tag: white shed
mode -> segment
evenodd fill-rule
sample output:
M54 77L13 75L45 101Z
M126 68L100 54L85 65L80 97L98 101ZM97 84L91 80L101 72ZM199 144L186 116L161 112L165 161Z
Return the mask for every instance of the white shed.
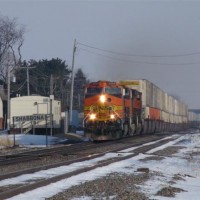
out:
M36 96L21 96L13 98L11 98L10 105L10 109L11 125L12 127L13 121L13 117L24 116L36 115L43 114L50 114L51 110L50 109L50 97L38 96L34 95ZM60 128L61 126L61 102L53 99L52 102L53 125L53 128ZM46 121L44 120L39 122L38 122L35 127L38 128L45 128L46 126ZM50 122L49 124L48 122L48 128L49 126Z

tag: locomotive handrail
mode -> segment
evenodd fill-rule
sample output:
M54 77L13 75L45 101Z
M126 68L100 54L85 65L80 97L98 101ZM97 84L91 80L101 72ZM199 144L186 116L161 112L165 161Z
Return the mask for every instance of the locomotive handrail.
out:
M83 129L84 127L84 122L85 120L93 110L91 110L85 117L83 120Z

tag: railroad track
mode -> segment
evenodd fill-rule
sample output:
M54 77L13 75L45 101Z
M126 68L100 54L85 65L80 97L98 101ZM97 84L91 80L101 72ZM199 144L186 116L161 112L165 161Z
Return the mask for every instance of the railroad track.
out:
M1 155L0 158L0 166L12 164L17 164L15 163L29 161L38 159L42 157L51 155L56 154L66 155L75 152L79 151L80 149L84 149L83 150L88 148L89 149L94 147L94 144L90 143L81 144L83 143L74 145L68 146L64 146L54 147L46 149L43 149L31 151L14 154L5 155Z
M48 165L36 167L29 169L25 169L14 172L9 173L0 175L0 180L4 180L5 179L15 177L24 174L33 173L42 170L46 170L51 168L58 167L63 165L67 165L71 164L75 162L79 162L90 159L98 157L103 155L106 153L111 152L115 152L123 150L123 149L141 145L147 142L152 142L163 138L164 137L159 137L151 136L151 138L147 137L145 137L139 141L134 141L134 143L133 143L130 141L124 141L112 142L114 141L104 144L99 144L97 147L95 144L91 146L88 146L91 148L85 147L78 150L82 152L78 152L78 151L75 153L79 154L79 158L75 159L68 160L63 162L55 163ZM109 148L110 150L105 151L103 148L109 146ZM75 154L74 149L71 149L72 152L71 153ZM84 150L86 150L90 152L83 153ZM94 151L94 149L98 149L98 152ZM115 145L111 147L110 146L110 145Z
M120 140L113 141L109 141L102 143L90 143L92 142L79 143L68 146L65 145L57 147L53 147L49 148L36 150L32 151L18 153L14 154L2 155L0 157L0 166L10 165L12 164L16 164L20 162L26 162L40 159L41 157L50 156L55 154L59 154L64 156L69 155L77 154L77 152L82 152L88 150L96 149L101 148L115 144L115 145L119 145L125 143L127 144L132 143L131 141L138 138L144 138L148 137L149 138L153 137L153 139L159 137L161 137L157 135L143 135L143 137L139 136L132 137L128 138L124 138ZM163 137L163 136L164 135L160 136Z
M130 144L123 147L118 148L120 147L113 148L109 151L104 152L94 155L87 156L79 159L65 162L61 163L57 166L65 165L69 165L75 162L80 162L100 157L109 152L118 152L120 155L120 151L121 151L125 148L126 149L133 146L138 147L129 153L129 155L123 155L123 152L121 156L114 157L111 159L106 159L98 162L92 165L85 166L83 167L70 172L66 173L46 179L43 179L39 181L37 181L31 184L25 184L22 186L11 189L7 191L2 192L0 195L0 199L4 199L12 197L17 195L21 193L24 193L31 190L48 185L48 184L56 182L70 177L76 175L92 170L96 168L101 167L130 158L135 156L141 153L145 153L150 150L166 143L172 140L170 138L161 141L162 137L154 137L148 138L146 137L139 141L135 141L135 143L131 145ZM6 178L6 175L0 177L1 180L9 177L8 173ZM151 143L145 145L141 147L140 145L144 144L144 140L147 143ZM152 142L159 139L160 141L154 143ZM51 167L57 167L56 165L48 166ZM41 170L41 168L37 168L39 169L34 169L37 170ZM28 171L24 172L23 174L28 173ZM17 174L17 173L12 175L14 176L18 175ZM29 173L34 173L30 171L29 171ZM19 173L18 173L19 176L21 174Z

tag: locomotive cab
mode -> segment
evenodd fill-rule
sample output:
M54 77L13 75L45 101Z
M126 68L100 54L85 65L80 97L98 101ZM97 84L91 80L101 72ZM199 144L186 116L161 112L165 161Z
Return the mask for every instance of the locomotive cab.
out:
M86 86L85 91L84 111L85 117L83 123L84 128L86 134L91 134L92 139L101 138L104 140L111 139L116 137L120 137L118 132L121 130L122 122L122 114L123 108L122 106L123 88L116 83L112 82L104 81L98 81L100 82L91 83Z

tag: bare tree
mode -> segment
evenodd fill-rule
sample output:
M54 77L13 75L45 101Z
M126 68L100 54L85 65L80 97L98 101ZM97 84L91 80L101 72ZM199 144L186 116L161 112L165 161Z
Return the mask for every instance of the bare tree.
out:
M6 73L8 69L10 66L10 70L21 65L21 58L22 60L21 52L21 48L23 44L24 40L25 27L21 25L18 24L16 18L12 19L7 18L9 17L0 16L0 77L4 82L6 78Z

